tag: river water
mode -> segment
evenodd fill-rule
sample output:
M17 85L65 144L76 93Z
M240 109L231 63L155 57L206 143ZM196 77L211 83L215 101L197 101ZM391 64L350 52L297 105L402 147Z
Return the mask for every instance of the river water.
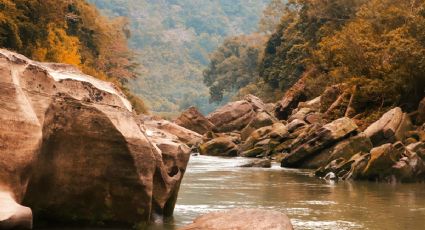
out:
M192 156L185 177L182 184L173 220L168 223L167 229L177 228L190 223L196 217L204 213L235 208L260 208L280 211L287 214L291 219L295 229L301 230L308 229L346 229L421 230L425 229L425 184L391 184L368 182L349 182L329 183L311 176L311 171L284 169L275 164L271 169L242 168L236 167L248 161L243 158L224 158L201 156Z

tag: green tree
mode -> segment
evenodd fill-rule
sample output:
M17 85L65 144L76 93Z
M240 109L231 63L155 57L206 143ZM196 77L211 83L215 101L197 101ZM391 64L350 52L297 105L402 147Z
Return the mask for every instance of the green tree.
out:
M258 74L257 70L258 64L261 59L264 45L266 38L264 35L257 34L253 34L248 36L240 36L227 39L211 56L211 61L209 67L204 72L204 82L210 89L210 102L221 102L225 93L233 95L240 89L253 82L258 81Z

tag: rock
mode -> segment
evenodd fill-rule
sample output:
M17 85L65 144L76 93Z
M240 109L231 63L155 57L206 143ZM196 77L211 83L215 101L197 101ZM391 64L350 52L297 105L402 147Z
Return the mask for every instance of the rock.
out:
M30 208L17 204L12 197L10 193L4 191L0 191L0 229L4 230L19 229L25 230L28 229L32 229L33 224L32 219L32 212Z
M421 100L419 104L418 110L418 114L416 119L416 123L419 125L423 124L425 121L425 98Z
M215 126L203 115L194 107L190 107L179 116L175 121L176 124L183 127L202 135L209 131L213 131L215 130Z
M265 104L265 111L266 111L271 114L274 114L274 109L276 106L276 104L272 103L269 103Z
M252 104L247 101L243 100L241 101L231 102L212 113L207 116L207 119L216 127L218 132L229 132L237 130L241 130L245 127L253 120L256 115L255 109Z
M358 133L358 128L353 120L344 117L327 124L305 137L303 141L301 141L298 147L285 157L281 163L282 167L298 167L302 166L305 161L313 157L317 154L322 150L354 134Z
M409 152L413 152L415 153L425 161L425 143L421 142L418 142L411 144L406 147L406 148Z
M321 96L320 96L308 101L304 102L300 102L298 105L298 108L308 108L312 110L313 111L320 111L321 105Z
M412 125L410 119L408 115L402 112L400 108L396 107L386 113L377 121L371 125L364 131L366 135L370 138L375 147L387 143L392 143L398 141L403 141L408 131L412 129Z
M267 146L256 146L247 150L242 151L240 154L240 156L245 157L260 157L265 156L268 150Z
M364 133L361 133L356 136L354 136L339 142L333 146L329 148L322 151L316 155L306 161L302 163L301 168L311 168L316 169L320 167L328 164L332 161L337 159L341 159L348 160L354 155L360 152L369 152L373 148L372 144L370 140Z
M289 117L287 121L290 123L291 122L294 120L300 120L305 121L305 118L310 114L315 112L312 109L308 108L302 108L298 110L294 110L295 113L294 113Z
M288 131L292 133L293 132L298 129L298 128L303 127L307 125L307 123L302 120L296 119L295 119L287 125Z
M371 150L371 157L369 161L362 174L363 177L370 179L376 179L381 180L387 177L392 174L392 166L396 164L402 157L404 149L404 147L397 144L385 144L375 148Z
M306 116L304 119L308 124L317 124L315 123L322 124L323 122L323 114L315 112L316 113L311 113L307 115Z
M357 179L361 178L364 169L368 163L370 157L370 153L364 153L360 152L351 157L348 161L343 158L340 158L332 161L326 166L322 167L315 171L315 175L320 177L324 177L331 172L339 178L345 180L353 179Z
M305 79L301 78L298 82L287 91L281 101L277 103L276 107L275 108L275 117L279 119L280 120L285 120L292 114L292 110L296 108L300 102L304 101L307 99L305 87Z
M244 151L248 150L255 146L255 144L259 142L268 138L268 134L272 131L272 126L267 126L256 130L253 132L251 134L247 139L241 146L241 150Z
M199 148L200 152L201 155L218 156L233 157L237 156L239 151L238 147L232 140L232 138L223 136L224 137L219 137L202 144Z
M398 181L406 181L404 182L413 181L424 181L425 179L425 163L415 152L408 157L404 157L399 160L396 164L392 166L393 173Z
M255 157L259 155L267 155L273 147L277 146L279 144L272 144L276 142L279 142L287 137L289 133L286 127L283 123L277 122L272 125L273 126L268 126L258 129L251 133L249 137L241 146L241 156L248 157Z
M258 129L263 127L272 125L275 121L276 123L278 121L268 113L263 111L256 114L255 118L241 131L241 136L242 140L246 140L252 132Z
M271 132L269 134L270 139L277 140L279 141L285 138L289 135L289 132L287 128L283 123L277 122L278 123L274 123L272 126Z
M266 210L254 209L235 209L222 212L214 212L203 215L195 219L192 224L182 228L179 230L193 230L197 229L220 230L226 229L241 230L292 230L293 228L289 218L285 215L279 212Z
M34 216L44 219L53 219L58 222L122 223L132 225L150 222L153 216L170 216L174 208L176 197L189 155L182 143L158 146L150 140L145 132L145 127L134 114L131 105L124 95L112 84L98 80L86 75L69 65L34 62L20 55L4 50L0 50L0 183L2 191L10 192L13 202L26 205L32 209ZM28 209L20 206L23 213L4 220L20 221L30 219ZM166 139L174 135L168 133ZM171 151L170 147L177 148ZM1 205L0 210L5 210Z
M248 167L265 168L271 168L271 160L267 159L257 159L259 160L250 161L252 162L239 166L242 167Z
M146 115L140 115L144 117L142 118L138 117L141 119L141 123L145 126L147 130L151 129L162 130L163 132L171 134L178 138L180 141L190 146L198 146L202 141L202 135L171 122L166 120L157 120L146 118Z
M267 105L259 98L253 95L249 94L244 97L244 100L248 102L253 106L254 110L259 111L267 111Z
M329 172L329 173L325 175L324 179L328 181L337 181L338 179L338 178L333 172Z

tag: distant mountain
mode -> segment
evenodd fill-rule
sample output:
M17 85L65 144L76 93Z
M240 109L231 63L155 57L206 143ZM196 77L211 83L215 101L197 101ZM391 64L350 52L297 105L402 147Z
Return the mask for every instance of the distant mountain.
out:
M191 0L89 0L110 17L124 16L129 19L131 35L130 46L137 52L137 56L143 67L141 76L129 86L134 93L143 98L154 112L177 112L193 105L197 106L202 112L207 113L213 110L215 106L208 103L208 89L203 83L202 71L208 64L209 60L208 55L220 45L225 37L251 33L257 30L259 20L263 10L270 0L211 0L207 1Z

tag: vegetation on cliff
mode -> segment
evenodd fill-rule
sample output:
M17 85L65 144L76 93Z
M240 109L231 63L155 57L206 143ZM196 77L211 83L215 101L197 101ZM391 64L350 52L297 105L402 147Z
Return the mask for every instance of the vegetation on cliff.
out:
M134 57L127 44L129 34L126 19L122 18L109 19L101 15L94 6L90 5L84 0L61 1L55 0L0 0L0 47L16 51L38 61L66 63L74 65L87 74L91 75L103 80L111 81L120 86L129 97L138 112L147 112L144 102L133 95L124 87L127 81L136 77L137 65L134 61Z
M396 0L327 0L323 1L309 0L291 0L286 3L283 9L280 23L269 37L263 49L264 56L255 67L250 64L238 66L240 73L256 67L258 72L258 76L242 83L246 85L237 85L237 89L243 88L242 94L257 91L262 91L257 94L266 101L275 101L303 77L305 86L305 92L308 98L312 98L322 94L325 88L332 85L340 84L342 90L353 96L351 102L354 115L359 114L366 118L373 111L377 111L386 107L401 106L409 111L415 109L419 101L424 96L425 80L425 33L425 1L421 0L414 1ZM221 77L230 79L243 77L230 75L234 70L220 72ZM216 92L212 90L212 99L217 98ZM214 66L213 61L209 66ZM246 43L239 46L249 45Z

